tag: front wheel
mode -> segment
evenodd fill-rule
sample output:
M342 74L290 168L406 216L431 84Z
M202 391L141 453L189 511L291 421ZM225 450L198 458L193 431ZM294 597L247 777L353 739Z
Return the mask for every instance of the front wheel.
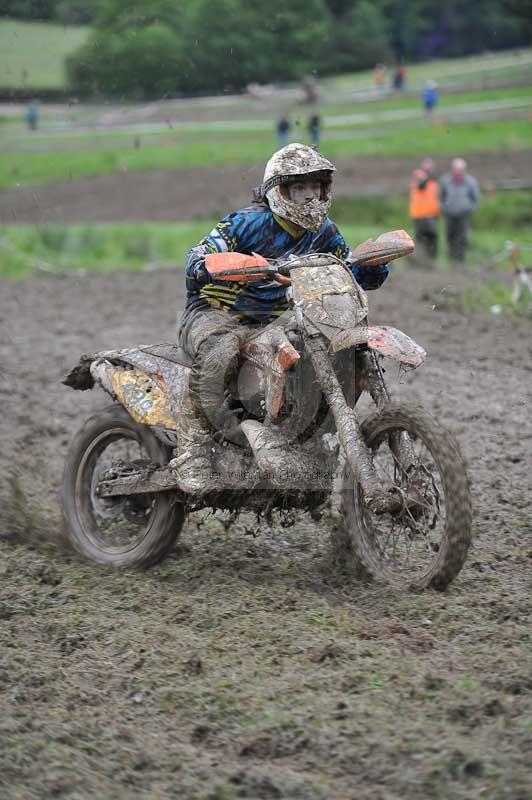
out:
M372 456L377 475L382 484L392 486L402 500L401 509L391 513L376 515L365 504L361 487L356 483L351 470L345 472L342 489L342 507L344 526L340 534L345 551L359 573L416 590L428 588L443 589L456 577L465 562L471 542L472 512L469 484L465 464L456 439L419 407L390 403L369 417L361 426L365 442Z
M134 422L122 406L112 405L98 412L88 419L73 439L66 458L63 485L63 510L68 538L78 552L95 562L120 567L145 567L157 563L173 546L181 530L185 516L184 507L176 501L175 493L165 492L102 498L97 495L97 484L114 473L143 464L162 466L169 462L170 452L145 426Z

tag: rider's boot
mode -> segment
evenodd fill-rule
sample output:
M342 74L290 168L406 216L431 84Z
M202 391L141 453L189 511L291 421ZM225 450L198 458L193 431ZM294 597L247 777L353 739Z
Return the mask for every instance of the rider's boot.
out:
M212 437L212 432L205 417L196 411L192 398L188 392L183 401L177 421L177 444L175 454L169 465L173 472L180 490L188 494L204 494L209 491L215 491L219 488L216 484L216 477L214 470L215 444Z
M223 446L215 440L216 432L212 430L203 414L196 411L193 400L188 393L183 402L177 422L177 444L174 457L169 465L182 492L196 496L236 489L243 490L252 488L259 479L249 452L226 441Z
M317 442L310 442L306 445L300 446L294 443L288 444L284 435L272 427L267 427L258 421L248 420L241 423L241 428L249 443L261 474L267 474L269 482L278 488L285 491L291 488L319 491L330 490L333 477L331 452L327 451Z

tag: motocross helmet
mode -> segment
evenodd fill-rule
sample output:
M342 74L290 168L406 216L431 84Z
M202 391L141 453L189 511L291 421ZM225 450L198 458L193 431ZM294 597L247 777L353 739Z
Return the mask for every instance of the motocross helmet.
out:
M327 217L331 203L331 192L332 176L335 170L334 165L311 147L298 143L291 143L273 154L266 166L260 193L267 201L272 211L281 217L307 230L317 232ZM298 183L307 179L317 180L321 183L320 196L302 203L296 203L290 198L289 187L291 183Z

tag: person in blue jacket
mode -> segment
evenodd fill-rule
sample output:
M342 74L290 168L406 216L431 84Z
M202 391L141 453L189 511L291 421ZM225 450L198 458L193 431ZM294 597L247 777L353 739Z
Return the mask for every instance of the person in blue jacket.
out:
M438 102L438 90L437 83L432 80L427 80L423 89L422 96L422 102L426 113L429 117L436 107Z
M178 445L172 465L182 491L200 493L215 489L212 483L211 460L213 430L224 424L219 416L223 402L227 376L236 372L239 349L251 332L275 319L287 309L286 286L270 278L246 283L217 282L208 272L204 258L210 254L230 251L251 255L256 253L268 259L276 259L315 252L330 253L349 263L351 252L335 223L328 217L331 201L332 176L335 171L334 165L313 148L293 142L277 151L267 163L262 184L256 192L255 204L225 216L206 237L189 251L186 261L186 307L180 324L179 343L193 360L189 397L178 420ZM350 267L357 282L365 289L377 289L388 276L388 265L362 267L354 264Z

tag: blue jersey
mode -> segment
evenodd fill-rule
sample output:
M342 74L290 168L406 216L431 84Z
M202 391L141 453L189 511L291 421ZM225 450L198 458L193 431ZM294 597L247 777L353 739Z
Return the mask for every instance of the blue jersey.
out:
M291 255L305 255L313 252L330 253L345 261L349 260L350 250L335 224L330 219L326 219L318 232L298 231L288 222L273 214L268 206L258 204L227 215L205 238L189 251L186 262L187 305L185 313L202 306L210 306L223 309L242 321L270 322L287 309L286 287L270 279L242 283L218 281L212 281L205 269L204 257L210 253L230 251L251 255L254 251L268 259L286 258ZM389 274L387 265L368 268L352 265L351 269L356 280L365 289L378 288Z

